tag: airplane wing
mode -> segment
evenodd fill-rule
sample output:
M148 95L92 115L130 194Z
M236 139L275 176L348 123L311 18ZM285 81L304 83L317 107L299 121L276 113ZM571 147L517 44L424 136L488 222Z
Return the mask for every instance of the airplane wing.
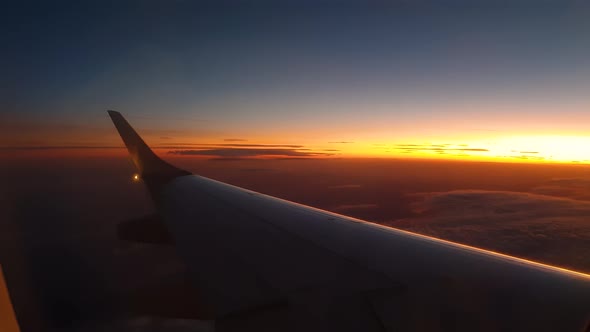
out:
M108 112L132 156L153 199L162 223L188 268L192 285L198 289L199 298L216 322L216 331L554 331L590 331L590 275L567 270L387 227L291 202L227 184L181 170L158 158L118 112Z

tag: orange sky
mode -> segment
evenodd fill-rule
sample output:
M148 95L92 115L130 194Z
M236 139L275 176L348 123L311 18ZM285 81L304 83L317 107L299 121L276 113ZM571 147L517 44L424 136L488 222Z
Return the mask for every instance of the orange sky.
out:
M527 162L590 163L590 134L586 134L585 128L590 126L590 116L581 112L585 105L578 105L569 112L577 117L556 115L539 117L534 121L521 114L498 116L494 119L480 120L434 117L419 122L414 119L394 121L359 121L355 123L349 119L341 119L331 124L326 118L321 122L302 122L290 121L278 122L267 131L230 122L225 125L220 123L202 124L172 118L162 123L151 117L128 116L129 120L150 145L162 154L179 150L218 150L222 149L249 150L254 152L237 151L241 157L303 157L324 158L343 157L416 158L503 161L508 162ZM98 112L88 119L81 117L69 123L22 119L4 123L0 136L1 146L6 154L13 150L7 148L26 149L35 148L20 154L56 155L112 154L119 149L97 149L101 147L122 147L122 143L108 118ZM270 155L256 154L256 150L273 148ZM71 149L71 147L93 147L95 149ZM290 153L283 155L277 150L286 149ZM205 156L215 157L217 153L213 151ZM69 147L58 152L60 147Z

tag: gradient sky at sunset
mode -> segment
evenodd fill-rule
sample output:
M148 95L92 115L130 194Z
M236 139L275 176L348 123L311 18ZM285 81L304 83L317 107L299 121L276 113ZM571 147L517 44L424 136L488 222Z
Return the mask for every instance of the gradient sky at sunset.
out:
M0 92L0 147L122 146L104 110L113 108L125 114L150 144L183 155L225 158L282 157L397 157L478 158L503 157L507 161L590 161L590 5L582 1L424 1L266 1L211 2L185 1L100 1L91 5L74 2L13 3L2 8L2 50Z
M377 223L579 271L590 273L590 90L590 2L579 0L365 0L271 0L201 1L182 0L20 1L0 5L0 260L22 331L53 331L81 317L90 320L91 330L142 330L136 319L123 329L103 327L98 314L110 311L128 291L154 285L186 268L172 247L131 244L116 237L118 224L155 212L142 181L133 181L134 168L106 110L119 110L164 160L196 174L288 200ZM156 323L169 332L159 317Z

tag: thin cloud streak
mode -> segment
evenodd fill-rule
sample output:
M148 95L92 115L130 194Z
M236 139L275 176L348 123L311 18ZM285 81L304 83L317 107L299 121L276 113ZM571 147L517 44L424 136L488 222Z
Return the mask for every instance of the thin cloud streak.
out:
M265 147L274 148L285 148L300 149L305 147L303 145L293 144L259 144L237 143L161 143L160 146L165 147L174 148L174 146L195 147L203 147L207 148L212 147L235 147L256 148L260 147L267 148Z
M259 149L237 148L226 148L222 149L192 150L178 150L168 152L172 154L188 156L207 156L223 158L252 158L268 156L283 157L309 157L330 156L333 154L318 152L310 152L293 149Z
M356 210L363 209L361 210L370 209L374 209L378 207L379 206L377 204L367 203L364 204L345 204L334 207L333 210L338 211L343 211Z
M74 145L70 146L12 146L0 147L0 150L48 150L71 149L123 149L123 146L105 146L95 145L97 146L91 145L83 145L77 146Z
M247 139L233 138L227 138L223 140L226 142L241 142L248 141Z
M328 188L335 189L356 189L362 187L362 185L358 184L343 184L341 185L337 185L331 186Z
M457 147L452 147L448 144L418 145L420 144L397 144L392 148L396 150L407 151L438 152L446 152L450 151L465 152L489 152L489 149L481 148Z

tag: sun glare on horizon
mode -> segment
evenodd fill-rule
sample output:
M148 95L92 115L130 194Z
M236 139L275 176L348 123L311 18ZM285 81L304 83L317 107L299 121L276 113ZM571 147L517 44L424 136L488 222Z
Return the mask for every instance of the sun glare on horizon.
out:
M561 162L586 162L590 161L590 137L585 136L547 135L538 135L536 136L516 136L499 139L497 143L490 147L490 154L500 157L521 157L535 160Z
M462 143L445 141L445 140L430 142L407 140L383 143L371 142L356 142L340 147L339 155L355 157L374 157L448 159L459 160L486 160L502 162L531 162L554 163L590 163L590 136L546 135L512 135L502 137L472 140L463 140Z

